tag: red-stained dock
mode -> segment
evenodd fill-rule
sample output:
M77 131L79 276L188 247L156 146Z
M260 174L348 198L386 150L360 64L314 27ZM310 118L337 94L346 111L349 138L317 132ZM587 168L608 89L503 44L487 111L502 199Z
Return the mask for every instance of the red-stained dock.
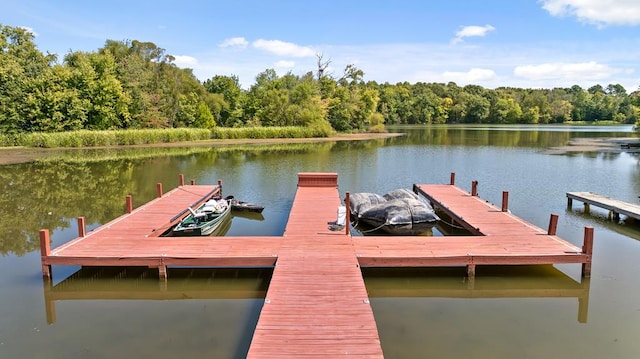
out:
M180 187L164 195L158 186L158 198L134 210L128 197L126 214L88 233L84 229L84 219L79 219L79 237L51 251L48 230L41 231L42 268L44 277L51 277L50 265L113 266L145 266L159 269L161 277L166 278L168 265L201 267L275 267L248 354L252 358L315 357L354 357L379 358L383 356L375 320L360 267L409 267L466 266L470 277L475 276L475 265L516 265L574 263L582 263L584 276L590 275L593 228L585 227L585 243L581 249L555 236L556 216L552 215L549 229L545 231L509 213L506 203L507 195L503 193L503 206L499 208L477 197L474 186L471 194L455 186L453 173L450 185L414 185L414 189L455 221L476 235L469 236L425 237L352 237L348 233L329 231L327 221L335 220L340 202L336 173L301 173L298 177L298 187L284 235L280 237L158 237L160 233L180 219L178 211L201 202L221 190L221 186L184 185L182 178Z
M313 357L334 358L343 357L382 358L382 352L376 324L365 286L350 237L343 232L328 231L327 220L335 219L340 202L337 190L337 174L328 174L318 178L302 176L299 181L299 185L284 236L284 242L278 253L278 259L249 351L249 358Z

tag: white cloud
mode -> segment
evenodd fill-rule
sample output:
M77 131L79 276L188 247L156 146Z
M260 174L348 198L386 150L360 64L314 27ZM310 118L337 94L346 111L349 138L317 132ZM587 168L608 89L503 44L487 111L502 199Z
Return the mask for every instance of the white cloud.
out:
M293 61L282 60L277 62L276 61L275 66L277 68L292 68L294 67L296 63Z
M364 81L375 81L379 83L418 82L455 82L460 85L473 84L489 88L507 86L527 88L546 88L578 86L586 88L596 84L621 84L630 92L638 89L640 82L640 67L637 60L640 56L640 40L621 39L616 41L584 43L577 47L575 42L550 42L541 47L533 43L500 45L485 43L482 47L452 46L447 43L418 43L359 45L326 45L316 48L331 59L331 66L327 71L336 77L340 77L346 64L354 64L365 72ZM232 52L216 47L206 53L189 55L199 58L198 65L191 67L200 80L204 80L216 75L237 75L244 89L254 84L256 75L268 68L275 68L280 73L291 71L297 75L303 75L308 71L315 71L317 67L315 56L301 58L285 57L276 57L271 53L250 46L243 52ZM296 60L292 68L285 61L275 65L278 60ZM555 73L546 69L550 67L557 69Z
M452 81L457 83L476 84L495 79L497 77L495 72L493 70L489 69L473 68L466 72L444 72L441 76L441 78L448 82Z
M29 33L31 33L34 37L38 37L38 34L30 27L22 26L20 26L18 27L24 30Z
M175 64L179 67L183 67L192 68L197 65L198 65L198 60L195 58L190 56L184 55L174 55L175 60L174 61Z
M226 48L226 47L239 48L246 48L248 44L248 41L243 37L232 37L234 38L229 38L224 40L223 42L219 44L219 47Z
M461 28L457 33L456 31L456 37L452 41L452 45L457 43L462 42L465 37L483 37L489 32L495 30L494 26L489 25L481 26L477 26L465 26Z
M536 65L532 65L518 66L514 68L514 75L525 78L529 80L550 80L554 79L575 81L594 80L603 80L625 71L625 70L615 68L592 61L591 62L573 63L547 63Z
M291 43L278 40L268 40L260 39L253 42L253 47L282 56L303 57L310 57L315 56L315 51L311 48L298 45Z
M544 9L554 16L574 16L583 22L594 24L601 26L608 25L640 25L640 1L636 0L540 0Z

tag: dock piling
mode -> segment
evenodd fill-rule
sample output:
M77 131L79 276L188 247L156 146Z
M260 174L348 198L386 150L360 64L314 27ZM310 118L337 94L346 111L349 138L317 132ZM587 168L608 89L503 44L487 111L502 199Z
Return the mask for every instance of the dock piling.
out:
M455 172L451 172L450 177L450 185L455 185Z
M558 215L556 214L551 214L550 217L549 225L547 234L550 235L556 235L557 226L558 220Z
M184 186L185 185L184 174L180 174L179 177L179 184L180 186Z
M583 253L587 255L587 260L582 265L582 277L589 278L591 273L592 256L593 248L594 232L594 228L590 226L584 227L584 240L582 250Z
M472 180L472 185L471 196L476 196L478 195L477 190L478 182L479 181L475 180L473 182Z
M86 233L86 222L85 217L78 217L77 220L78 232L78 236L81 237L85 237Z
M467 276L471 282L472 281L475 279L475 273L476 265L474 264L468 264L467 267Z
M508 191L503 191L502 196L502 209L501 207L502 212L508 212L508 195L509 195Z
M50 234L48 229L42 229L39 233L41 255L42 273L44 278L51 278L51 265L45 264L45 259L51 255Z
M163 187L162 183L157 183L156 187L157 191L157 197L160 198L162 197L163 193Z
M127 195L126 198L126 213L128 214L132 213L133 210L132 195Z

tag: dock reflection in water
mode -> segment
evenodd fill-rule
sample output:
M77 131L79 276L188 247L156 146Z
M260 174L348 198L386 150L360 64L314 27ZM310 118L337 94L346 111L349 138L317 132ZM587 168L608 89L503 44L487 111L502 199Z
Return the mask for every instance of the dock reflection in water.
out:
M464 276L464 268L400 268L396 269L380 268L364 268L363 273L368 293L370 298L407 298L411 297L436 298L463 298L467 299L480 298L576 298L578 302L578 322L587 323L590 285L590 278L583 278L582 282L578 282L552 266L515 266L511 267L489 266L483 266L478 269L476 279L471 281Z
M168 268L169 281L158 281L157 270L138 267L84 267L56 285L52 285L51 281L45 280L43 286L46 315L48 324L56 323L56 301L71 300L178 300L201 299L261 299L265 298L272 273L272 269L263 268L257 269L218 269L196 268Z

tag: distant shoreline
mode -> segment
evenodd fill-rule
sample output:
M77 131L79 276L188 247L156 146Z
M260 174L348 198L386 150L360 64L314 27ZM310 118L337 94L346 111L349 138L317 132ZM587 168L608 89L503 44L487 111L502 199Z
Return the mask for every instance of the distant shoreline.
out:
M56 151L63 150L86 149L115 148L158 147L215 147L239 145L262 145L292 143L307 143L337 141L353 141L360 140L381 139L402 136L402 133L359 133L357 134L343 134L322 138L287 138L251 139L211 140L153 144L122 146L96 147L68 148L54 148L50 149L22 147L10 148L12 147L0 148L0 165L27 163L53 155ZM540 152L544 154L561 154L585 152L607 152L611 153L630 152L640 152L640 148L623 149L621 145L629 143L640 143L640 139L633 137L610 137L608 138L573 138L565 146L550 147Z
M5 165L32 162L52 155L57 151L64 150L87 149L116 148L159 147L217 147L233 145L261 145L291 143L308 143L338 141L353 141L360 140L381 139L405 135L401 133L358 133L356 134L341 134L328 137L308 138L295 138L241 139L210 140L151 144L120 146L96 147L51 148L11 147L0 148L0 165Z

